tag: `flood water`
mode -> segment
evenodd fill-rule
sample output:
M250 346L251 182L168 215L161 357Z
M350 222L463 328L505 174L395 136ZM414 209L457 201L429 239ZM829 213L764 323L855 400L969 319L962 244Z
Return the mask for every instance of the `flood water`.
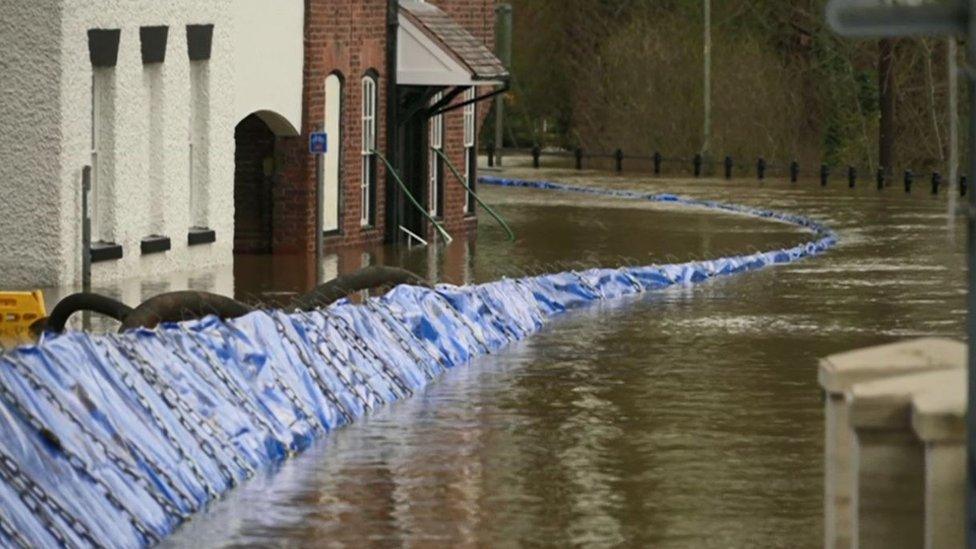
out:
M317 447L239 488L172 538L170 546L415 546L615 545L673 547L813 547L822 545L822 403L816 377L819 356L921 334L963 337L964 317L963 224L948 229L945 198L886 190L778 182L659 180L633 175L511 170L510 175L723 200L811 216L838 230L841 244L824 255L793 264L600 305L564 315L527 340L446 374L426 391L327 437ZM442 281L461 283L573 268L681 261L789 246L809 238L786 225L711 212L545 191L483 187L482 195L510 221L520 240L511 245L485 215L477 237L437 251L349 250L327 260L326 270L348 271L367 263L398 263ZM258 258L239 258L234 292L245 297L302 289L304 270Z

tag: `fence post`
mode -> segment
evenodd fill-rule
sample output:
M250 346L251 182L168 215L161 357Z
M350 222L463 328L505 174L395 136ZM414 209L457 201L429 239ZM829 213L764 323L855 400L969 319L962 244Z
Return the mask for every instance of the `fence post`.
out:
M967 176L961 175L959 183L959 190L960 196L965 196L967 192Z
M725 175L725 179L730 180L732 179L732 172L734 165L733 158L730 156L726 156L724 160Z
M931 195L939 195L939 190L941 183L941 174L938 172L933 172L931 176Z
M856 185L857 175L857 169L853 166L849 166L848 171L848 182L849 188L853 189Z
M540 146L536 145L532 147L533 167L536 168L540 168L540 161L541 151Z
M799 164L795 159L790 164L790 182L795 184L798 180L799 172Z
M657 151L655 151L653 157L654 175L660 175L661 169L662 158L661 154Z
M885 171L883 167L878 167L876 174L876 186L878 191L883 190L885 183Z
M487 146L487 153L488 157L487 159L489 167L494 167L495 163L495 146L494 142L489 142Z
M693 158L693 169L694 177L698 178L701 174L702 162L702 154L695 154Z
M614 153L616 172L622 172L622 166L624 155L622 150L618 148Z
M826 164L821 164L820 171L820 181L822 188L827 186L830 173L830 167Z
M583 149L578 146L575 150L575 166L577 170L582 170Z
M762 181L765 179L766 161L762 156L757 159L757 176L760 181Z
M904 188L906 193L911 193L911 189L914 178L914 173L910 170L905 170L904 175Z

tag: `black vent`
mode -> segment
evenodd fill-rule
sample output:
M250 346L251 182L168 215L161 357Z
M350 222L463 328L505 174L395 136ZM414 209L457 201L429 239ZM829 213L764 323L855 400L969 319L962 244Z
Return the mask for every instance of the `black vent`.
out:
M166 53L168 37L168 27L164 26L153 26L151 27L140 27L140 33L142 60L143 64L156 64L164 62Z
M189 59L192 61L203 61L211 59L214 24L209 24L205 25L187 25L187 38Z
M117 66L121 29L92 29L88 31L88 41L90 60L93 67L112 67Z

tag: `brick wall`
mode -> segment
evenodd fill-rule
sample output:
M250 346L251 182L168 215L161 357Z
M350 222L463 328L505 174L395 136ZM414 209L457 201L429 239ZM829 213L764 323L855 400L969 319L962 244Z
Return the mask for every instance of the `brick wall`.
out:
M494 0L430 0L455 21L484 42L493 50L494 44ZM461 237L476 228L477 220L473 215L468 215L464 209L466 191L449 170L445 167L448 173L445 174L444 207L444 216L443 225L454 237ZM445 113L444 122L444 153L463 176L465 167L463 132L463 108ZM489 109L489 102L479 102L476 107L477 135ZM481 88L476 91L479 96L489 92L492 88ZM463 102L464 98L463 94L453 102L456 104ZM427 237L433 237L433 228L429 229Z
M306 47L303 126L301 137L278 139L278 177L275 194L274 252L279 253L314 253L316 238L315 232L318 201L316 193L316 158L307 152L308 134L320 130L324 122L326 77L336 72L343 80L341 140L330 139L330 150L341 146L340 175L340 221L341 235L327 240L328 245L380 242L383 238L383 222L385 169L378 165L376 195L374 203L377 222L374 228L360 227L361 207L360 193L361 165L361 79L370 69L377 74L377 146L381 150L385 149L386 91L386 0L306 0Z
M307 153L308 134L319 129L323 123L325 100L324 81L329 74L338 73L343 79L341 140L330 139L330 149L341 144L340 179L340 234L326 238L325 245L331 247L381 243L384 237L385 196L386 174L381 161L377 163L378 170L375 198L376 225L365 229L360 226L361 210L360 188L361 174L361 80L368 70L377 72L377 147L384 152L386 145L386 0L306 0L306 49L303 129L301 137L279 138L276 153L278 170L274 193L274 216L273 249L275 253L314 253L317 208L316 183L316 159ZM493 46L494 30L494 0L440 0L435 3L476 36ZM465 190L451 174L445 176L445 224L452 234L461 234L475 227L476 220L463 212ZM445 152L463 174L464 165L462 109L447 114L445 118ZM478 104L479 127L488 107Z

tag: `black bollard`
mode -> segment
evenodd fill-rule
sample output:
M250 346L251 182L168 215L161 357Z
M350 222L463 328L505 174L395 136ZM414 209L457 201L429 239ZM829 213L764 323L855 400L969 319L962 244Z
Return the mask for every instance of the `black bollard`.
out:
M790 164L790 182L795 184L798 180L799 172L799 163L794 159Z
M540 161L541 151L540 146L536 145L532 147L533 167L536 168L540 168Z
M877 190L883 190L885 183L885 171L883 167L878 167L876 174L876 182Z
M757 176L760 181L762 181L765 179L766 163L765 159L762 157L757 158Z
M617 172L622 172L622 165L624 156L622 150L618 148L614 153L615 161L615 167Z
M914 179L914 173L910 170L905 170L904 175L904 188L906 193L911 193L911 190Z
M657 151L655 151L653 157L654 175L660 175L661 171L662 155Z
M699 178L701 175L702 162L703 160L701 154L696 154L693 158L693 169L694 177Z
M959 185L959 190L960 196L965 196L967 192L967 177L964 175L960 176Z
M579 146L575 150L575 166L577 170L581 170L582 168L583 151Z
M495 163L495 146L493 142L489 142L487 147L488 163L488 167L494 167Z
M820 183L823 188L827 186L830 173L830 167L826 164L822 164L820 168Z
M732 172L734 164L732 156L726 156L724 160L725 178L730 181L732 177Z
M931 176L931 195L938 195L941 184L941 174L938 172L933 172Z
M849 166L848 171L848 180L849 188L853 189L856 186L857 172L856 168L853 166Z

